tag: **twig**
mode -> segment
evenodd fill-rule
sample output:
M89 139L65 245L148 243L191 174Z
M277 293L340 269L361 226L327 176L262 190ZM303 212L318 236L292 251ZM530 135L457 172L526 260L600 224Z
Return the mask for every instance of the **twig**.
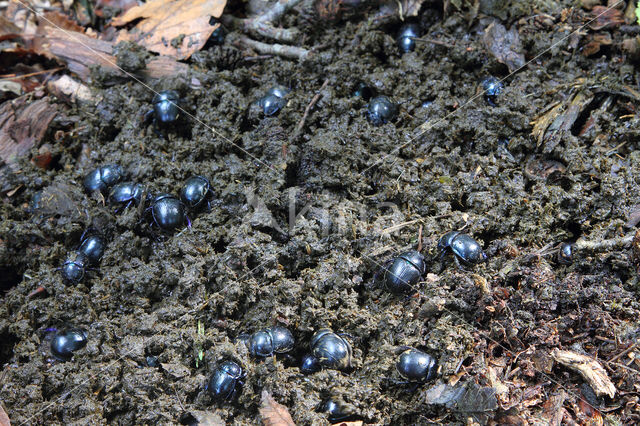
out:
M0 80L11 80L20 79L24 78L31 77L43 74L56 72L64 69L64 67L59 67L57 68L43 70L26 74L18 75L12 74L0 75Z
M253 49L261 54L271 54L289 58L302 60L307 58L310 54L308 50L294 46L283 45L279 44L269 44L257 41L244 36L239 36L236 40L236 42Z
M299 38L299 31L296 29L291 29L277 28L271 25L289 10L299 4L303 0L286 0L284 1L278 1L273 7L257 17L246 19L242 19L231 16L223 16L222 22L228 25L237 27L244 32L257 36L270 38L285 43L293 43Z
M583 250L598 251L606 251L618 247L625 247L630 246L634 239L635 231L622 237L618 237L604 240L595 241L580 239L577 240L573 247L579 251Z
M419 226L418 239L418 246L417 251L420 252L422 251L422 245L423 247L422 240L423 225L422 224ZM457 372L456 373L457 375Z
M322 96L322 92L327 86L330 81L326 78L322 85L318 91L307 106L301 119L294 131L293 135L291 139L295 139L299 134L301 132L307 118L311 110L321 97Z
M606 362L614 362L618 360L620 358L636 348L637 347L639 343L635 343L620 353L613 357L608 361Z

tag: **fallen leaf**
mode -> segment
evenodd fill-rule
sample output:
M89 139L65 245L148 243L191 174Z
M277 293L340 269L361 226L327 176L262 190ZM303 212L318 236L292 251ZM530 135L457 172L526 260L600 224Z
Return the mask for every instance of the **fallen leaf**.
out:
M44 137L50 123L57 114L57 106L48 102L47 98L37 100L31 103L27 102L27 95L5 103L0 108L0 161L11 166L15 161L25 154Z
M79 76L81 80L88 81L90 76L90 67L98 65L112 70L115 74L120 74L120 70L116 66L116 60L112 54L112 44L107 41L97 39L80 32L60 29L45 23L39 31L28 39L27 47L37 53L66 64L69 70Z
M598 30L612 28L616 27L624 23L624 18L623 11L618 9L610 8L605 6L599 5L593 8L592 14L596 19L588 26L594 30Z
M130 9L123 15L114 19L111 25L122 26L135 20L141 19L134 28L128 31L123 29L119 33L117 41L133 41L145 47L149 50L157 53L174 57L178 59L185 59L189 57L195 52L202 48L213 32L219 27L219 23L211 24L211 17L220 18L227 0L153 0Z
M588 356L569 351L555 349L551 354L554 360L564 366L581 374L597 395L601 396L605 395L611 398L615 396L616 390L615 386L609 378L606 372L599 362Z
M261 406L259 410L264 426L296 426L286 407L276 402L267 390L263 390L261 397Z
M10 426L10 420L3 407L2 408L2 404L0 404L0 426Z
M95 6L94 12L97 16L101 17L105 17L105 9L109 9L111 11L110 14L112 17L114 10L121 11L126 11L131 8L137 5L137 0L97 0Z
M511 73L525 65L525 60L524 56L521 52L522 48L520 41L518 32L515 26L509 31L500 23L493 22L484 31L483 41L488 51L495 57L497 61L506 65Z
M588 57L595 54L599 52L602 46L607 46L613 44L612 38L610 34L605 32L606 33L597 33L590 36L589 40L582 50L583 55Z

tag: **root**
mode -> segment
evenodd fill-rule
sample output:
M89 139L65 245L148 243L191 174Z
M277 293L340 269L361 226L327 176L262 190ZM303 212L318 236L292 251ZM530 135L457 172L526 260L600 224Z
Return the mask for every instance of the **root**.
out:
M300 47L277 44L270 44L257 41L244 36L239 36L235 41L235 43L252 49L261 54L266 55L264 54L276 55L288 58L295 59L304 60L310 55L310 51Z
M284 0L282 1L277 1L275 5L262 14L252 18L242 19L230 16L223 17L223 22L227 25L238 29L244 33L260 37L268 38L283 43L293 43L300 39L300 32L296 29L277 28L272 25L288 11L303 1L301 0ZM272 54L295 59L304 59L309 55L309 51L305 49L297 47L278 44L269 44L261 42L242 36L237 39L237 43L253 49L262 54Z

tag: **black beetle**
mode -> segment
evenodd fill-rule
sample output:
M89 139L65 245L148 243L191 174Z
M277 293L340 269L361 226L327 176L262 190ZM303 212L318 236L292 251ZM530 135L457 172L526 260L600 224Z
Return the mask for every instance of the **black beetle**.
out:
M415 290L415 286L426 272L426 265L424 256L420 253L416 251L410 251L400 255L392 260L391 264L383 269L384 273L384 284L387 289L394 293L407 293Z
M285 97L289 91L283 88L278 86L274 86L259 100L258 104L263 110L264 116L272 116L278 113L287 103Z
M84 187L87 192L91 193L97 191L103 192L111 186L119 182L123 176L123 170L119 165L113 164L109 164L95 169L88 173L84 179Z
M437 360L430 355L424 352L414 348L408 348L399 355L396 365L396 368L398 372L402 377L410 382L426 382L432 379L436 376L438 368L437 365Z
M180 196L181 201L188 207L192 209L196 209L202 206L203 203L212 193L210 182L207 178L197 175L199 176L193 176L187 179L181 191Z
M350 420L355 417L350 413L348 413L346 409L338 402L332 399L327 399L319 404L316 409L317 412L324 413L328 414L327 419L330 423L343 422Z
M105 240L101 237L96 235L91 235L83 239L82 242L78 250L78 254L82 256L87 259L89 263L93 264L97 264L103 256L105 249L106 244Z
M414 50L416 45L415 39L420 37L420 29L418 25L414 24L406 24L401 27L396 40L399 48L401 52L406 53L410 52Z
M242 368L235 361L225 361L215 369L209 382L208 389L214 398L222 400L232 399L235 395L238 387L243 385L243 379L246 375Z
M311 354L316 359L319 366L339 370L344 370L351 367L352 347L346 339L327 328L318 330L312 337L311 342ZM313 364L312 360L308 360L309 364Z
M360 81L356 86L355 91L354 89L353 96L355 96L360 97L366 101L368 101L374 96L375 92L375 90L370 87L366 84L364 82Z
M221 25L216 29L213 32L209 38L209 42L214 45L223 45L225 40L226 34L226 32Z
M151 206L147 210L151 211L153 222L163 230L168 231L172 231L178 228L186 221L190 227L190 223L185 211L185 205L177 198L169 194L162 194L154 198Z
M250 353L255 356L267 357L271 356L275 353L285 353L293 349L295 342L293 335L289 330L281 326L272 326L256 332L252 334L248 341L248 345Z
M66 260L61 268L60 268L63 278L68 281L74 283L81 281L84 276L86 268L89 263L88 259L83 255L78 252L76 252Z
M486 255L478 242L467 234L460 233L459 231L452 231L445 234L438 242L438 248L441 252L441 256L445 254L446 250L450 249L456 256L459 259L466 264L476 264L486 260Z
M78 329L71 329L67 330L64 330L57 333L52 338L50 346L52 355L57 359L61 361L69 361L72 357L74 352L86 346L87 342L87 335L86 331Z
M572 243L564 242L560 245L558 252L557 259L559 263L568 265L572 263L573 259L572 260L573 245Z
M395 119L398 113L398 106L391 101L387 96L377 96L370 101L367 107L366 115L369 121L375 126L379 126Z
M498 79L494 77L488 77L482 81L482 87L484 92L484 96L487 103L491 106L497 106L497 97L501 94L503 87L502 82Z
M141 202L144 190L143 186L139 184L130 182L125 182L114 186L109 196L110 203L123 205L126 210L133 202L137 205Z
M152 115L153 123L156 125L161 125L173 123L178 119L179 111L178 104L180 101L180 97L177 91L171 90L161 91L155 95L152 101L153 109L147 112L148 117Z

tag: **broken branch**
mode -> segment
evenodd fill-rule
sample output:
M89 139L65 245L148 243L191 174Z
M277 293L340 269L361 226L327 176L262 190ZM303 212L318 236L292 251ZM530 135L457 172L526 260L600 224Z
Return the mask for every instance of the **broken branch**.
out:
M243 19L230 16L223 16L222 19L225 24L237 27L246 33L262 37L270 38L285 43L291 43L295 42L299 35L299 31L296 29L275 28L272 24L292 8L298 4L303 0L286 0L281 2L277 2L274 6L262 14L253 18Z
M599 362L590 357L570 351L555 349L551 354L552 358L558 363L581 374L598 396L608 395L612 399L616 392L616 388L609 378L606 372Z
M322 95L322 92L327 86L330 80L326 79L325 80L320 88L306 108L302 117L295 130L291 139L295 139L299 134L304 126L306 120L310 112L313 107L318 101Z
M307 58L310 54L308 50L294 46L283 45L279 44L269 44L257 41L244 36L239 36L236 41L236 43L240 44L253 49L261 54L271 54L289 58L302 60Z

